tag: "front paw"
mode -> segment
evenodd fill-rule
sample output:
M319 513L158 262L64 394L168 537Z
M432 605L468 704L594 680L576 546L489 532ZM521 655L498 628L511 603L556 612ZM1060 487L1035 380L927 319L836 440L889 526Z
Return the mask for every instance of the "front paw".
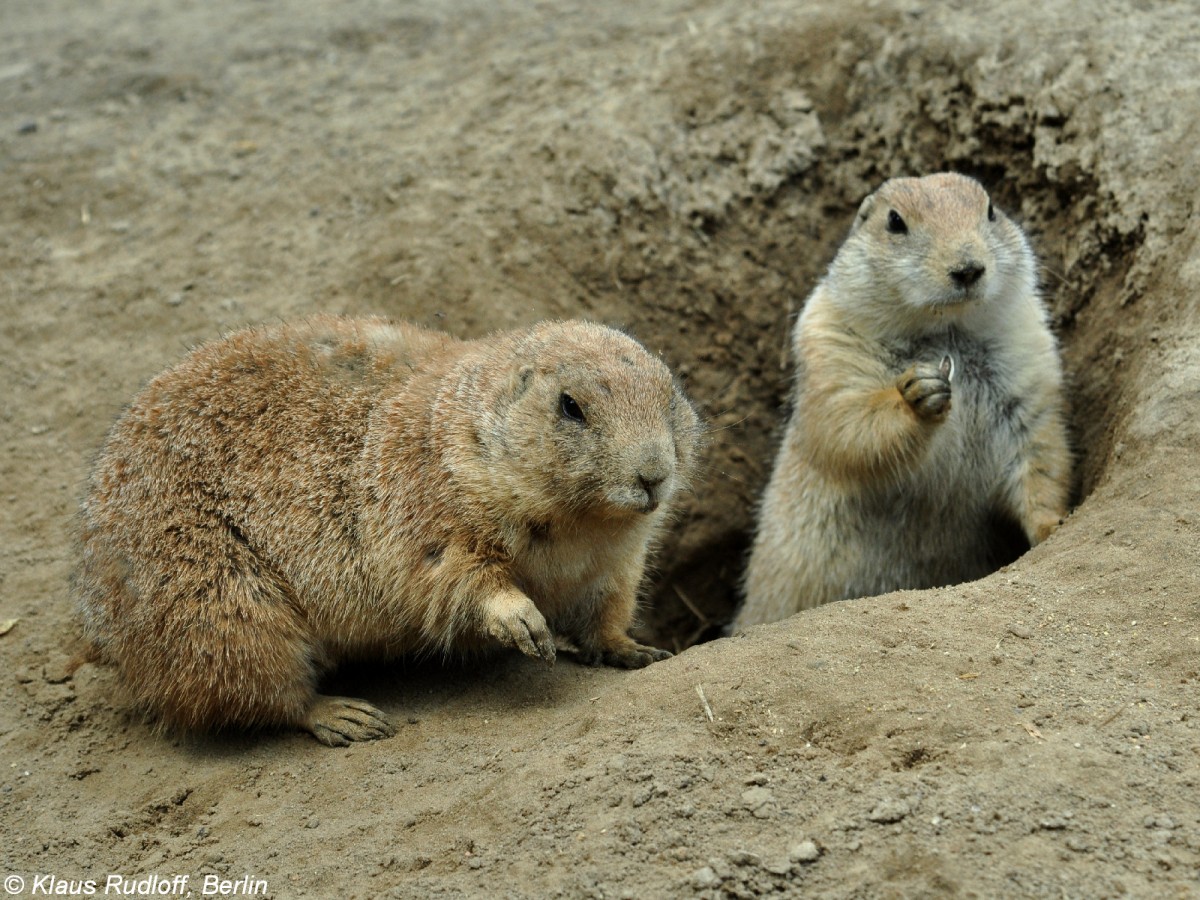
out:
M631 639L627 639L618 646L606 647L581 647L577 654L579 661L586 665L597 666L602 665L628 669L643 668L654 662L670 658L674 655L666 650L641 644Z
M556 653L554 640L543 615L526 595L515 589L492 596L483 606L483 625L485 632L502 644L514 647L529 656L554 663Z
M918 417L929 422L939 422L945 419L951 409L951 382L952 364L949 357L945 357L939 367L926 363L918 363L912 366L897 379L896 386L905 401Z

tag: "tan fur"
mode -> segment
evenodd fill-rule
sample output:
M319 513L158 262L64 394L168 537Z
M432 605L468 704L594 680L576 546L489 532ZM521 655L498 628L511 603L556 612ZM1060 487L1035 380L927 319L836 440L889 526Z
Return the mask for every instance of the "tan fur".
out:
M763 501L736 628L776 620L826 602L905 588L923 588L978 578L995 567L994 524L1003 518L1017 523L1032 546L1047 538L1065 516L1070 474L1061 364L1035 284L1034 258L1022 230L992 205L981 185L963 175L947 173L888 181L862 203L853 228L826 275L809 298L792 336L796 371L792 414ZM898 215L904 229L889 229L889 215Z
M671 498L690 476L698 432L697 416L663 364L619 331L581 322L548 323L471 342L385 320L320 317L298 323L244 330L201 347L150 383L115 425L96 465L82 509L82 561L75 581L85 635L101 658L116 664L135 700L167 725L190 730L296 724L331 745L393 733L383 714L364 702L318 695L320 673L344 659L426 653L464 654L504 645L553 661L556 633L574 645L583 661L636 668L671 654L636 643L628 636L647 553ZM584 423L564 412L564 392L576 402Z

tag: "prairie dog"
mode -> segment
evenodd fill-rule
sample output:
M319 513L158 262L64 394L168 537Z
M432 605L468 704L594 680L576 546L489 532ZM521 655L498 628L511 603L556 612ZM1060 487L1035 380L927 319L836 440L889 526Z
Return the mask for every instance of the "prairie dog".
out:
M737 628L776 620L829 601L955 583L983 576L997 566L994 542L998 523L1013 523L1032 546L1050 536L1066 513L1070 475L1061 362L1036 285L1034 257L1022 229L995 207L980 183L959 174L890 179L863 201L846 241L806 303L793 331L792 350L796 366L792 413L764 497L745 582L745 602L734 623Z
M461 655L504 645L553 662L556 634L573 644L584 663L637 668L671 655L628 637L647 554L671 500L691 474L699 428L697 416L665 365L620 331L584 322L551 322L470 342L384 319L324 317L244 330L202 346L150 382L110 430L81 508L82 559L74 583L84 631L94 658L115 664L135 701L169 727L188 730L297 725L331 746L393 734L382 712L362 701L318 694L319 675L342 660L427 653Z

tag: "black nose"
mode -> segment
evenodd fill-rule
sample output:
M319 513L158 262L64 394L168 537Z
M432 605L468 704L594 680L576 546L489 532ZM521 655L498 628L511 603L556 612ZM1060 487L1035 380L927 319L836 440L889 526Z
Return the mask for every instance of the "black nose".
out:
M666 476L652 476L638 475L638 482L645 491L652 496L657 488L666 480Z
M652 512L659 504L658 489L667 478L664 476L650 476L638 475L638 481L641 487L645 490L648 499L647 510Z
M970 263L951 270L949 274L952 280L959 286L964 288L969 287L977 282L985 272L985 267L977 263Z

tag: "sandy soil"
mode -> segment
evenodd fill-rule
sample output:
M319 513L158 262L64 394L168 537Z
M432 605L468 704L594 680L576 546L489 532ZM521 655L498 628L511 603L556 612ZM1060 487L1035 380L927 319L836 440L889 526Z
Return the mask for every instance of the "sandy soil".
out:
M836 897L1200 897L1200 468L1200 220L1192 213L1200 180L1200 22L1188 3L966 0L962 3L686 0L509 2L4 0L0 15L0 620L18 620L0 639L0 875L73 880L186 876L198 897L205 877L264 879L268 897L748 897L775 892ZM677 368L713 428L706 468L659 557L645 616L645 636L682 653L637 673L503 658L480 672L397 666L341 673L340 684L405 723L394 739L334 752L301 734L170 741L127 712L111 672L87 665L70 676L72 517L88 462L123 401L187 347L236 325L317 311L381 312L471 335L548 316L584 316L627 327ZM1053 539L980 583L841 603L723 640L750 525L784 409L787 324L842 237L859 198L885 177L946 168L977 174L1034 236L1069 371L1079 465L1078 508Z

